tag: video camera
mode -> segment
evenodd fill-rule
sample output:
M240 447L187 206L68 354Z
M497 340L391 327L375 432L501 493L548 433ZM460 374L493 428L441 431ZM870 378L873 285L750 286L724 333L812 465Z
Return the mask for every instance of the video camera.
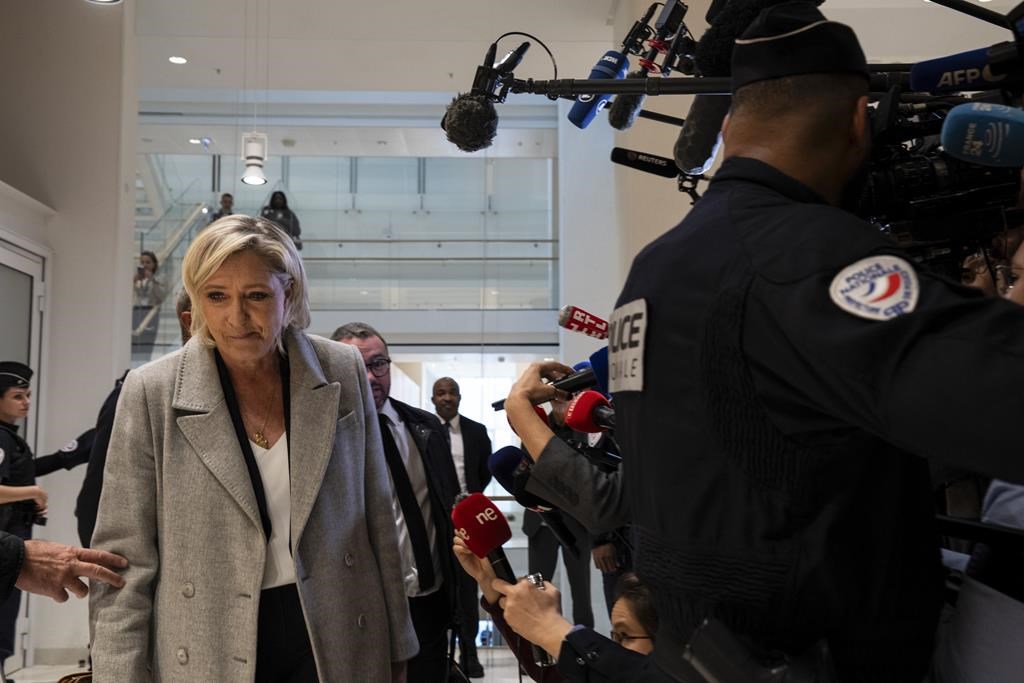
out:
M977 160L967 160L941 145L951 110L966 103L995 103L1018 106L1024 93L1024 40L1022 36L1023 2L1005 16L958 0L940 0L936 3L1013 30L1014 41L917 64L911 69L909 84L897 83L881 96L872 110L872 153L861 193L847 208L875 225L911 254L921 266L959 280L965 257L990 248L996 236L1024 220L1024 212L1015 208L1020 190L1020 165L994 164L979 154ZM991 139L993 131L985 131L989 138L978 143L991 146L1003 142Z

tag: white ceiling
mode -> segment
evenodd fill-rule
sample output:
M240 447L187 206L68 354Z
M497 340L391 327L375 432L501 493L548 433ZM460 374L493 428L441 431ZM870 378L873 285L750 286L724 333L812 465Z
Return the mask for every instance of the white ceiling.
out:
M642 14L646 0L137 0L136 22L140 103L140 151L189 152L188 137L214 137L224 153L233 153L238 132L256 125L271 132L271 140L294 139L301 148L293 153L327 153L341 139L347 149L371 149L378 153L432 156L455 153L436 128L443 110L453 93L467 90L488 45L505 31L530 32L548 44L557 59L560 78L583 78L603 51L617 47L623 36L614 35ZM1010 37L1008 32L924 0L827 0L822 9L829 17L852 25L872 62L914 61L990 44ZM512 96L499 110L503 123L493 155L553 154L554 105L540 96ZM516 76L546 79L552 76L551 61L535 41ZM703 16L710 0L691 0L687 23L698 38L704 30ZM979 5L1003 13L1016 4L1016 0L995 0ZM190 63L179 67L168 62L169 55L185 55ZM503 52L524 39L510 36L499 43Z

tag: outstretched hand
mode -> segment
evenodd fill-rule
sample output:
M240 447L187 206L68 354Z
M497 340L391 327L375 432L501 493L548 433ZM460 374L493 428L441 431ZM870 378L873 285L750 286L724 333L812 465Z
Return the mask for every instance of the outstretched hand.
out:
M491 584L497 577L489 561L485 558L480 558L470 551L462 538L454 536L453 551L464 571L478 583L485 598L489 604L496 605L502 594L494 590Z
M81 599L89 593L88 585L79 577L85 577L106 583L117 588L123 587L124 579L112 570L128 568L128 563L125 558L105 551L75 547L44 540L28 540L24 543L25 555L22 569L15 584L22 591L48 596L58 602L65 602L68 598L68 591Z

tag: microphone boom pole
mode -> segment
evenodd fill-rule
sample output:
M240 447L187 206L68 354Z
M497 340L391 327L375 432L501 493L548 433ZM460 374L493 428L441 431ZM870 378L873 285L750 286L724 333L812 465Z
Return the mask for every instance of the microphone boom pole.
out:
M575 98L580 95L615 94L673 95L680 94L730 95L731 91L731 78L697 78L608 79L563 79L553 80L515 79L509 84L511 93L543 94L552 99L559 98Z

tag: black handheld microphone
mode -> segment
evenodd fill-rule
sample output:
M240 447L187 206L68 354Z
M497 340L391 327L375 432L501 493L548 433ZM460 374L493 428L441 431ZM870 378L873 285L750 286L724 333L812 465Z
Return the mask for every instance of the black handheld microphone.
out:
M555 381L551 382L552 386L569 394L573 394L581 390L590 388L597 385L597 378L593 369L589 367L573 373ZM497 411L503 410L505 399L501 399L492 403L492 408Z
M665 178L676 178L679 174L679 170L672 159L618 147L614 147L610 157L612 162Z
M459 93L448 106L440 127L445 131L447 139L464 152L475 152L490 146L497 132L498 118L494 103L504 101L504 80L520 62L530 46L530 42L525 42L504 56L500 62L496 63L497 43L491 43L483 62L477 69L470 93Z

